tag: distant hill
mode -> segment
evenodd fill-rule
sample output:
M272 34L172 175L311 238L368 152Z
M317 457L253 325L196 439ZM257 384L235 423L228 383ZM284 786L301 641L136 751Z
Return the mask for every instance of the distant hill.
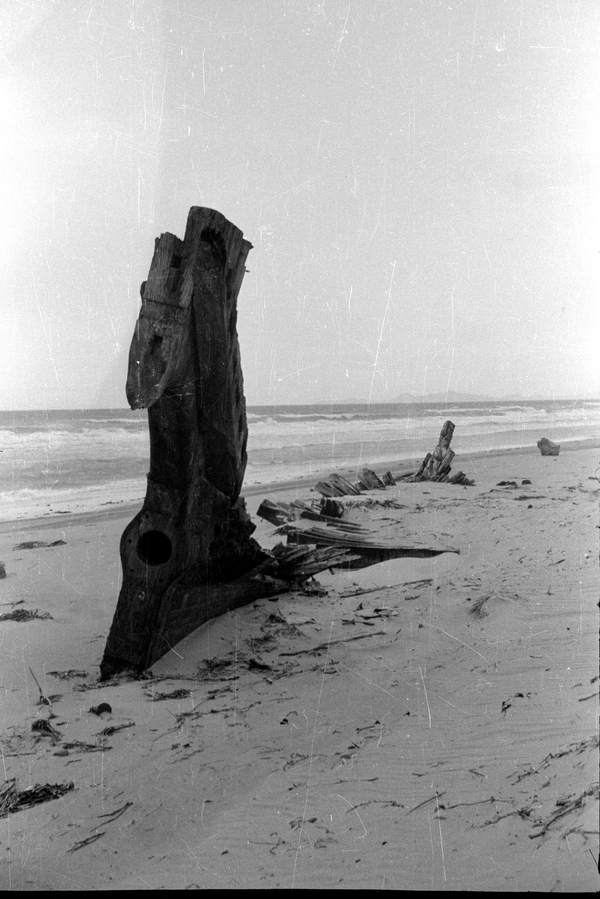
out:
M461 393L454 391L447 391L443 393L437 393L420 396L404 393L398 395L391 400L391 402L400 403L419 403L478 402L494 401L496 398L484 395L478 395L465 393Z
M377 404L394 403L403 404L444 403L477 402L496 401L497 398L483 395L465 394L454 391L450 391L442 393L430 394L422 396L418 396L413 394L403 393L391 398L385 398L375 397L370 400L366 397L353 397L341 399L333 402L334 405L353 404Z

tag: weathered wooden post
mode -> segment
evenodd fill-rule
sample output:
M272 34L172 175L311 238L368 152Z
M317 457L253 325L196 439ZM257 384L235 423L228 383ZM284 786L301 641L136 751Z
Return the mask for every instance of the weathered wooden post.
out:
M416 478L424 480L433 480L440 479L446 473L450 471L450 467L455 454L450 448L450 444L454 431L455 427L454 423L448 420L443 425L437 445L433 452L427 454L419 470L416 474Z
M452 462L455 457L454 451L450 449L450 445L455 427L454 423L448 420L444 424L440 433L437 445L432 453L427 453L418 471L412 474L402 476L398 479L405 482L424 481L440 481L467 486L474 486L474 481L468 479L462 471L450 476Z
M183 242L168 232L157 239L148 279L141 287L142 306L131 346L126 391L131 408L147 408L150 434L150 467L144 506L126 528L119 544L124 578L101 666L102 679L124 669L143 670L167 652L169 648L205 621L259 596L283 590L282 584L261 582L260 575L249 580L245 576L268 558L251 537L254 527L239 496L246 465L247 424L236 320L236 304L251 244L243 239L242 232L213 209L191 207Z

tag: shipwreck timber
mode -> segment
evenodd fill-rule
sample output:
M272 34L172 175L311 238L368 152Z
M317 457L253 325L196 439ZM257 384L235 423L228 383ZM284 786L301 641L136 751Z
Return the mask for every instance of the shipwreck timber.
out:
M102 680L125 670L143 671L204 622L259 598L280 594L332 566L364 565L399 556L429 556L453 550L443 547L410 547L376 543L350 523L339 522L327 529L284 524L289 545L266 551L251 537L255 529L240 495L246 464L247 424L240 353L236 329L237 299L251 246L239 229L213 209L191 207L183 241L168 232L157 238L148 279L141 286L142 305L130 349L126 393L131 408L148 410L150 462L144 506L123 531L120 547L123 581L101 664ZM387 472L383 480L366 468L357 487L334 475L321 492L325 495L359 494L364 489L383 489L394 480ZM266 506L267 514L286 521L281 509ZM308 517L319 523L333 516L313 511Z
M474 486L474 481L467 478L465 474L461 471L451 476L451 464L455 457L455 452L449 448L455 428L453 421L447 420L441 430L437 445L432 453L427 453L418 471L412 474L406 475L400 479L406 482L431 481L444 482L466 486Z
M239 345L236 331L237 301L251 244L243 239L242 232L215 210L192 206L183 241L168 232L157 239L148 279L141 286L142 304L130 351L126 395L132 409L147 408L150 439L150 468L143 507L124 530L120 544L123 580L101 665L102 680L124 670L142 671L163 656L170 648L206 621L259 598L278 594L351 555L345 547L312 548L280 547L276 553L264 551L251 536L255 529L240 495L246 464L247 425Z
M130 351L126 393L131 408L147 408L150 437L150 468L144 505L125 530L120 543L123 583L101 666L103 679L124 668L144 669L203 622L278 586L264 583L260 569L250 582L245 575L269 560L251 536L254 527L239 496L246 465L247 429L241 363L236 327L237 299L251 245L237 228L214 210L194 206L190 211L184 241L167 232L157 239L148 279L141 287L142 304Z

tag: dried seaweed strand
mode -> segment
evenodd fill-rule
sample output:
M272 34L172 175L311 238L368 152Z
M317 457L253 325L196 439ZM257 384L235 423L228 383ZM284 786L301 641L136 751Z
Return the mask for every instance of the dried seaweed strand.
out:
M600 693L595 693L581 698L577 701L582 702L588 700L592 698L597 698L600 694Z
M105 835L105 832L99 832L75 844L67 852L72 853L94 842L102 836Z
M119 725L112 725L108 726L101 731L93 735L97 736L111 736L115 733L121 730L135 726L135 722L126 722Z
M558 820L571 812L583 807L584 799L589 796L598 796L600 793L600 788L596 783L586 790L579 796L573 800L566 803L543 824L542 830L535 834L529 835L529 839L535 839L546 834L550 826Z
M127 801L121 808L116 810L113 812L100 815L97 817L104 818L110 819L104 823L108 824L111 823L121 816L129 808L133 805L133 802Z
M330 646L379 635L386 636L386 631L377 631L335 640L331 640L325 643L319 644L310 648L295 651L283 652L278 653L281 656L292 656L302 654L307 654L329 648Z
M600 736L596 735L588 739L572 745L561 751L556 753L549 753L542 761L537 769L532 769L517 776L516 784L526 777L537 773L549 765L552 760L562 757L571 753L575 753L579 754L587 749L596 747L600 745ZM511 777L515 775L508 775Z
M363 595L375 592L379 592L385 590L396 589L394 588L405 586L404 582L399 584L380 586L375 587L362 590L362 588L354 592L348 592L340 594L340 598L346 598Z
M492 796L488 799L470 802L464 802L458 803L451 805L445 805L439 806L445 810L449 810L457 807L466 806L472 806L480 804L493 803L509 803L513 801L509 799L506 800L498 799Z
M437 800L444 795L446 791L439 793L435 792L435 794L407 811L406 814L407 815L413 812L432 801Z
M31 667L28 668L38 688L39 694L39 699L38 704L51 706L52 704L49 698L45 696L39 683Z

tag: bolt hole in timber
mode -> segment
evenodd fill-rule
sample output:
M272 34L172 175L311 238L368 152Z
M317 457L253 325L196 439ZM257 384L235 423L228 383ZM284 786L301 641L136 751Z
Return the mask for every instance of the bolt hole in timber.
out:
M243 239L242 232L215 210L202 207L191 207L183 241L167 232L157 239L148 277L141 289L141 306L130 349L126 395L132 409L147 409L150 444L150 467L144 504L122 535L120 546L123 580L101 667L102 680L124 670L143 671L202 623L265 593L263 581L244 577L269 558L251 538L254 527L240 494L246 462L247 429L239 347L235 326L237 298L251 244Z
M137 546L137 553L140 560L144 563L150 566L156 566L164 564L169 561L172 554L172 544L169 538L163 533L157 530L151 530L143 534L138 541Z

